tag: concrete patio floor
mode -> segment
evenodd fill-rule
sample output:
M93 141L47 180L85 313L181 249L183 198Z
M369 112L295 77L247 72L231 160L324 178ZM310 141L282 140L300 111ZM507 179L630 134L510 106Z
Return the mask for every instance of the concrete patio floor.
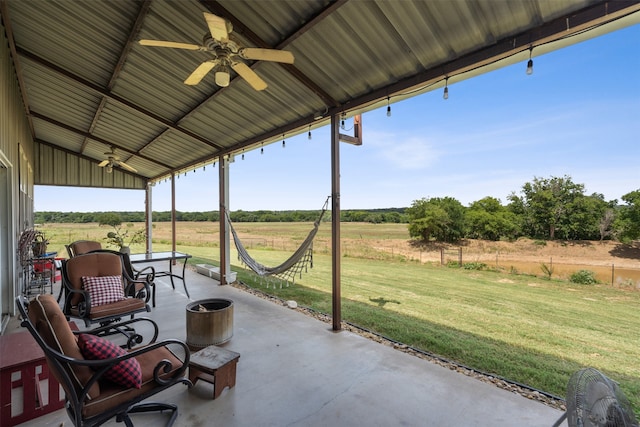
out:
M223 347L241 354L237 367L236 387L225 390L217 400L211 400L212 386L200 380L191 390L179 384L156 396L153 400L177 403L180 411L175 426L437 426L539 426L550 427L562 415L561 411L368 339L349 331L333 332L327 323L230 286L219 286L218 282L187 268L187 284L192 300L211 298L226 298L234 301L234 336ZM186 340L186 321L185 306L190 302L179 281L173 291L167 277L157 280L157 307L148 315L160 324L161 338L177 338ZM63 409L22 424L26 426L48 426L73 425ZM135 426L155 426L164 424L167 416L154 413L132 415ZM7 328L7 334L21 329L15 317ZM112 420L105 425L121 425ZM158 264L156 268L165 269L166 265Z

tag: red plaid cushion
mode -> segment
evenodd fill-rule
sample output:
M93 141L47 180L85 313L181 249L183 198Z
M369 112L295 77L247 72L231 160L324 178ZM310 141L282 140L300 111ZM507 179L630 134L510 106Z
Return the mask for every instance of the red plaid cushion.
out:
M122 348L103 338L88 334L79 334L78 339L78 345L84 358L88 360L100 360L112 358L127 354L127 351ZM104 375L105 378L117 384L131 388L141 388L142 378L141 366L135 357L122 361L109 369Z
M83 288L89 293L92 307L98 306L114 302L120 301L125 299L121 276L102 276L98 277L82 276Z

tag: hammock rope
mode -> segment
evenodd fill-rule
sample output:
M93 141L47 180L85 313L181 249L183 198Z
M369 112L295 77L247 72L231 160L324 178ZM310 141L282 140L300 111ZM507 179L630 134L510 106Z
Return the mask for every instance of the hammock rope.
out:
M253 271L260 277L261 283L266 280L268 288L273 278L278 278L281 288L283 280L289 287L289 283L294 284L296 276L301 277L302 273L308 271L308 268L313 268L313 241L316 235L323 217L327 209L329 198L328 197L317 220L314 222L314 226L309 233L306 238L293 254L289 258L279 265L274 267L269 267L262 264L255 260L248 252L242 243L236 232L230 219L229 214L225 212L233 236L239 259L242 263Z

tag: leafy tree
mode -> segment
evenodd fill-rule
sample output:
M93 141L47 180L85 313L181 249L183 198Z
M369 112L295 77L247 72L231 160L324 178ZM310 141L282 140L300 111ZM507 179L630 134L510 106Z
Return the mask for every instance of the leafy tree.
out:
M535 238L545 238L554 239L561 236L567 238L570 231L568 218L573 203L579 198L584 196L584 184L575 184L568 175L561 178L555 176L548 179L534 177L533 182L526 182L522 188L523 197L519 197L514 193L508 196L512 205L512 211L517 212L523 215L522 222L525 234Z
M573 240L596 240L602 236L600 227L602 219L610 206L604 199L604 195L595 193L590 196L583 196L577 197L567 205L566 214L560 221L561 225L558 237Z
M619 215L614 224L617 233L620 240L624 242L629 242L632 240L640 238L640 189L638 189L622 196L622 200L627 204L620 207Z
M457 200L450 197L439 198L423 199L414 201L411 207L407 208L407 213L409 217L409 230L410 236L420 238L426 241L432 239L445 242L455 242L464 236L464 223L465 207Z
M465 214L466 232L466 237L477 239L493 240L496 241L502 237L515 238L518 228L516 215L501 204L500 200L492 197L486 197L478 201L471 203Z

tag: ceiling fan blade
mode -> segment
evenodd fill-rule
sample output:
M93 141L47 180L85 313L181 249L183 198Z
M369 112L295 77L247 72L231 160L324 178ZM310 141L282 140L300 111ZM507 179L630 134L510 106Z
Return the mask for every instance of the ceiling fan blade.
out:
M166 41L156 40L149 40L143 39L139 40L139 44L145 46L161 47L181 49L194 50L206 50L203 46L192 44L177 42Z
M119 162L119 166L126 170L130 171L131 172L136 172L138 171L134 168L130 166L123 162Z
M103 167L107 165L109 162L108 158L107 160L104 160L98 164L99 167Z
M210 32L214 40L223 41L228 40L228 34L231 30L227 25L227 21L223 18L213 14L205 12L203 12L206 21Z
M291 52L282 50L271 49L257 48L244 48L240 50L240 56L246 59L253 60L260 60L284 63L293 64L294 60L294 56Z
M263 90L267 88L267 83L261 78L248 66L244 63L240 62L232 62L231 66L233 70L250 84L255 90L259 91Z
M196 85L217 65L218 61L216 60L210 60L204 62L200 64L184 82L185 84L190 85Z

